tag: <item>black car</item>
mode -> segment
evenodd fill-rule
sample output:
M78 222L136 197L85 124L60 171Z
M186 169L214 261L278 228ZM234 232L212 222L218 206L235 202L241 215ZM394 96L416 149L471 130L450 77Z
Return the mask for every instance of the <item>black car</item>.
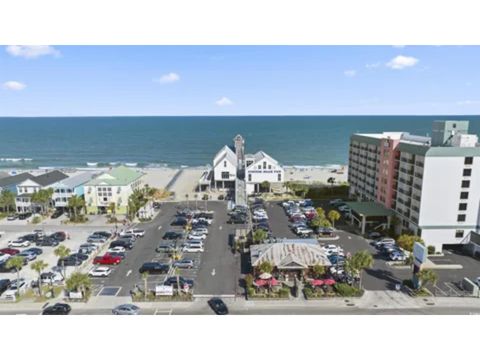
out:
M39 255L43 254L43 250L39 248L33 247L34 248L29 248L28 251L38 256Z
M58 245L59 245L59 241L54 238L50 236L48 236L41 239L37 239L34 243L38 246L50 246L54 247Z
M114 252L108 251L107 254L114 257L120 257L122 260L125 259L126 255L125 252Z
M83 262L84 261L88 260L89 256L87 254L79 253L74 253L69 256L71 257L78 258L79 260Z
M170 265L157 262L147 262L149 263L144 263L139 270L140 273L144 273L146 272L150 274L163 274L168 273L169 269L170 269Z
M209 300L208 299L208 304L217 315L227 315L228 313L228 309L226 305L221 298L213 298Z
M65 240L66 240L67 236L65 232L61 231L60 231L52 234L51 237L57 241L62 242Z
M21 237L21 238L30 242L35 242L41 239L41 237L37 234L28 234Z
M23 220L27 219L32 216L32 213L28 213L30 212L26 213L22 213L18 215L18 219Z
M0 295L8 289L11 283L12 282L8 279L0 279Z
M171 244L161 244L156 248L156 252L161 253L172 253L176 251L177 249L175 245Z
M173 226L184 226L188 224L188 222L187 218L183 217L176 217L171 224Z
M180 276L179 277L179 282L181 287L184 287L185 284L188 284L189 287L193 287L194 283L193 280L189 279L186 279ZM177 286L177 277L175 276L171 276L173 277L169 277L165 280L164 285L171 286Z
M77 257L67 256L69 257L59 259L57 263L57 266L78 266L82 264L82 260L81 260Z
M161 203L157 202L153 202L153 203L152 205L155 210L157 210L161 208Z
M51 215L51 219L55 219L59 217L64 213L63 210L57 210Z
M97 231L92 234L92 235L96 235L101 236L108 239L109 238L110 238L112 234L110 232L104 231Z
M5 261L0 263L0 273L12 273L16 271L16 269L14 268L8 268L6 265L7 261ZM26 259L23 260L26 261ZM20 268L19 270L21 270Z
M227 223L232 224L245 224L247 221L246 217L244 216L231 216Z
M49 306L43 310L42 315L68 315L71 311L71 306L67 304L63 303L56 303L55 305Z
M133 244L130 240L124 239L126 240L116 240L110 243L110 244L109 248L113 248L118 246L127 249L131 250L133 248Z
M182 239L183 237L183 233L179 232L169 231L163 235L162 239L167 240L171 240Z

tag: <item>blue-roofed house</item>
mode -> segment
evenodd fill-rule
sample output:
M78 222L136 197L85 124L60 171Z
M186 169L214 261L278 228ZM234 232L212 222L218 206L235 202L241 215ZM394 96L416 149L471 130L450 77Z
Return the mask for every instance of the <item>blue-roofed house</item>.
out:
M84 189L84 184L96 177L100 172L88 171L90 172L81 173L77 175L61 180L52 185L54 192L52 197L53 203L56 208L67 208L69 199L74 195L81 197L84 197L85 190Z

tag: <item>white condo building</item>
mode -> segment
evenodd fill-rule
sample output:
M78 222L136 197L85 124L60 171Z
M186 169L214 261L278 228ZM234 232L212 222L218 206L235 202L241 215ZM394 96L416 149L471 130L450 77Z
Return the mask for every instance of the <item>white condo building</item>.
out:
M401 231L409 231L422 237L427 245L435 246L437 252L446 244L459 244L468 242L471 232L478 232L480 228L480 148L477 135L468 134L468 121L434 121L432 137L417 136L404 132L386 132L379 134L355 134L351 136L349 156L349 171L350 195L356 199L376 202L393 211L400 221L399 225Z

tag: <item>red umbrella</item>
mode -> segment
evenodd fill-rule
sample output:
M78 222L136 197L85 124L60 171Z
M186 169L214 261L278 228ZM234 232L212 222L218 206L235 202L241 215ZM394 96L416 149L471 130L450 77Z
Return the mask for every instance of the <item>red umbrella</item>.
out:
M277 279L273 278L269 279L271 280L268 280L270 286L275 286L280 284L280 283Z
M265 286L267 284L267 280L261 279L257 279L254 283L256 284L254 285L261 286Z
M337 282L333 279L329 278L330 279L325 279L324 282L325 285L333 285Z
M324 280L319 279L315 279L311 281L311 285L314 286L320 286L324 284Z

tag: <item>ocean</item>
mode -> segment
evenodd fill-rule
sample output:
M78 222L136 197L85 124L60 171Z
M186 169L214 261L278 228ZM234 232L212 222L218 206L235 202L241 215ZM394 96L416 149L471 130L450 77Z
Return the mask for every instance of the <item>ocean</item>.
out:
M351 134L360 132L404 131L420 135L431 134L432 121L446 119L470 120L470 132L480 134L480 116L248 116L244 117L222 116L199 117L104 117L0 118L0 168L32 168L48 166L57 167L85 167L89 161L105 166L112 162L123 163L136 163L140 166L203 166L210 163L218 150L225 144L231 144L234 136L239 133L245 138L247 154L263 150L285 165L324 166L347 163L349 138Z

